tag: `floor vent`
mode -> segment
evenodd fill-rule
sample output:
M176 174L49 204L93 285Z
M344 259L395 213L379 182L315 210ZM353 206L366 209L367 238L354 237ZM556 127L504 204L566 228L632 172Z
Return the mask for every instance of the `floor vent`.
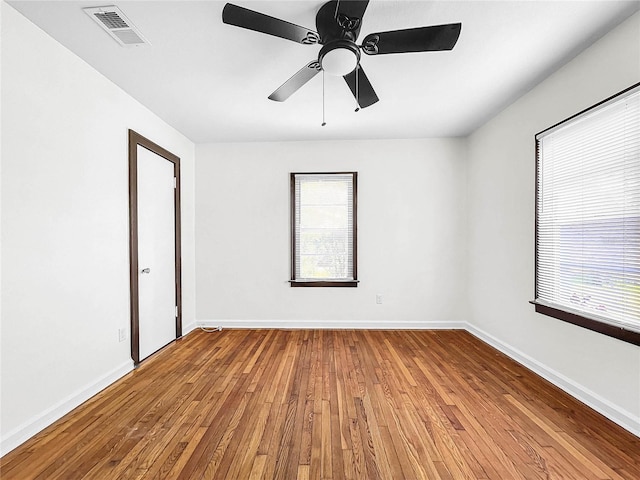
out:
M83 8L84 11L113 38L123 47L137 46L141 45L150 44L141 33L123 13L117 6L111 6L93 7Z

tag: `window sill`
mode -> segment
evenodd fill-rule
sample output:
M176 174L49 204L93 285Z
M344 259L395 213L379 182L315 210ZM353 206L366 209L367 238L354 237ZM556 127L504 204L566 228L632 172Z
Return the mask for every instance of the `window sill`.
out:
M357 287L359 282L358 280L329 280L325 281L321 280L289 280L291 287Z
M554 306L534 300L529 302L534 305L536 312L545 315L591 330L623 341L640 346L640 333L617 326L612 325L605 322L563 309L559 306Z

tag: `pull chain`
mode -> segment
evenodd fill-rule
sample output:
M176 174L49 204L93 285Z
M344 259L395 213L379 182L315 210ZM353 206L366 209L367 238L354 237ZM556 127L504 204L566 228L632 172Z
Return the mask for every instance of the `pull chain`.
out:
M321 126L325 126L326 125L325 116L325 73L323 69L322 71L322 122Z
M359 99L359 74L358 76L359 70L359 63L356 67L355 75L355 79L356 99L357 106L354 112L358 112L360 110Z

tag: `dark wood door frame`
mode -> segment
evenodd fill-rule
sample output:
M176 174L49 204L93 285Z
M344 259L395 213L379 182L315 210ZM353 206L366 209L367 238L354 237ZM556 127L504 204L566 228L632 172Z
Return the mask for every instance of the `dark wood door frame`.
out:
M139 292L138 237L138 203L137 180L137 149L139 145L173 163L176 184L174 193L175 245L175 293L177 310L176 321L176 338L180 338L182 334L181 270L180 181L180 158L134 131L129 129L129 196L130 230L130 306L131 356L135 365L139 364Z

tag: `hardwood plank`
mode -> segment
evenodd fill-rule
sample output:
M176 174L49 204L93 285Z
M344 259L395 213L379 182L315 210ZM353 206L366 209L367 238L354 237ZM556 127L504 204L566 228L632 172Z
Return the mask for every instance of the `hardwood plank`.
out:
M251 471L249 476L249 480L258 480L263 478L263 473L267 458L266 455L257 455L254 460Z
M210 334L197 330L151 357L138 368L0 460L0 476L3 480L66 479L237 479L418 480L424 479L519 480L523 479L630 480L640 478L640 440L465 331L256 330L227 330Z

